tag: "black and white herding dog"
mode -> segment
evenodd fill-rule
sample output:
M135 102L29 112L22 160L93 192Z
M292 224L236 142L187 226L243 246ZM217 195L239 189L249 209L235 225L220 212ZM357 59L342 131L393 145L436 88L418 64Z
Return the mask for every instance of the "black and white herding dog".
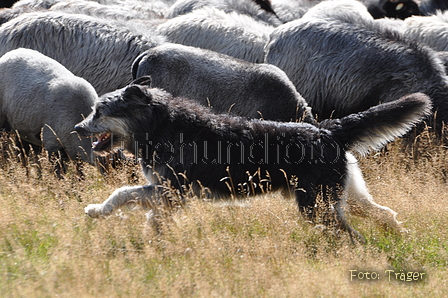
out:
M426 95L419 93L412 94L395 101L379 105L357 114L353 114L340 119L325 120L316 126L308 123L285 123L252 119L212 113L210 109L188 99L174 97L162 90L149 87L150 77L142 77L125 88L103 95L95 105L91 114L74 128L80 136L98 136L98 141L93 144L95 151L105 151L115 147L121 147L128 151L139 155L143 166L143 170L150 184L145 186L123 187L116 190L103 204L92 204L85 208L86 213L93 217L109 216L113 211L131 201L143 204L158 193L159 177L163 177L181 192L187 185L198 192L204 187L208 188L214 197L229 197L231 193L223 178L228 177L234 186L247 184L249 175L256 173L267 173L272 190L285 189L293 191L300 209L307 215L313 210L319 193L326 204L334 203L336 219L342 228L358 235L348 224L343 214L348 192L356 196L354 203L362 209L362 213L370 215L394 228L400 228L395 218L396 213L390 209L374 203L367 190L355 157L348 151L354 151L365 154L372 149L379 149L395 138L403 135L431 111L431 102ZM248 192L256 193L259 188L252 187Z

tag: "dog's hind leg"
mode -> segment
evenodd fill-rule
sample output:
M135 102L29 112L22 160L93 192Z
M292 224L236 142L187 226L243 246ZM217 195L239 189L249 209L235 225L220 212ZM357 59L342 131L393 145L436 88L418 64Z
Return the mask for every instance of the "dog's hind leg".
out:
M342 200L338 202L335 204L336 216L341 228L349 233L352 243L354 242L353 237L354 236L359 239L362 243L366 243L364 236L363 236L355 229L348 223L345 216L346 202L343 198Z
M382 206L374 202L373 198L369 193L356 159L351 153L346 153L348 165L347 177L345 183L343 201L347 202L350 208L350 213L363 217L370 217L380 224L392 229L394 231L398 232L402 231L401 223L396 218L397 213L388 207Z
M108 199L101 204L91 204L84 208L85 213L94 218L105 217L111 214L117 209L126 204L132 202L138 205L146 206L150 204L151 198L156 192L156 186L150 185L143 186L123 187L116 190L110 195Z

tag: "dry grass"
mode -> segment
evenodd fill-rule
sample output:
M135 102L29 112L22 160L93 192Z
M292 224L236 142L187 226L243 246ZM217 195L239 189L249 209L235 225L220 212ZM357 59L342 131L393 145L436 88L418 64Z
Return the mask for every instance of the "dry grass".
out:
M0 159L0 297L320 297L443 297L447 288L448 242L447 152L443 146L431 144L430 138L423 134L418 149L411 153L402 152L399 142L389 145L388 151L360 159L360 163L370 190L377 202L396 210L409 232L402 236L390 234L368 220L353 218L353 223L367 239L367 244L352 244L348 236L335 237L304 221L300 216L293 200L276 192L232 204L213 203L194 197L188 199L187 207L159 220L159 233L145 224L144 210L123 210L120 214L97 220L84 215L83 209L87 204L101 202L117 188L130 183L144 183L136 165L126 165L104 177L94 167L84 165L85 180L79 180L71 164L64 180L58 180L51 172L52 167L41 155L42 171L40 178L33 164L23 165L11 157ZM397 272L416 271L425 273L423 281L411 282L388 280L385 269ZM350 280L350 270L377 272L381 280ZM10 144L3 142L1 154L10 152Z

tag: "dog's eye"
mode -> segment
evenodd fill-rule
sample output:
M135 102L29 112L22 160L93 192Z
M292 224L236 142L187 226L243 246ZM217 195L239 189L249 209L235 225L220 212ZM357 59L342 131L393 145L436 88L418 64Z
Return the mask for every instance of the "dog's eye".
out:
M93 117L95 119L99 118L102 114L100 110L97 109Z

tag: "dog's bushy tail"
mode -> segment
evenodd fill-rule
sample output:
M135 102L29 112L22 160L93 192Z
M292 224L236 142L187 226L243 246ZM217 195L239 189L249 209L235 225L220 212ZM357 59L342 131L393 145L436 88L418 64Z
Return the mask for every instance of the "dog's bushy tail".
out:
M348 150L355 151L363 155L372 150L378 150L396 138L405 135L416 124L431 114L432 103L429 97L422 93L414 93L403 97L395 101L382 104L371 108L363 112L349 115L340 119L322 121L321 127L330 129L335 137L344 144L346 145Z

